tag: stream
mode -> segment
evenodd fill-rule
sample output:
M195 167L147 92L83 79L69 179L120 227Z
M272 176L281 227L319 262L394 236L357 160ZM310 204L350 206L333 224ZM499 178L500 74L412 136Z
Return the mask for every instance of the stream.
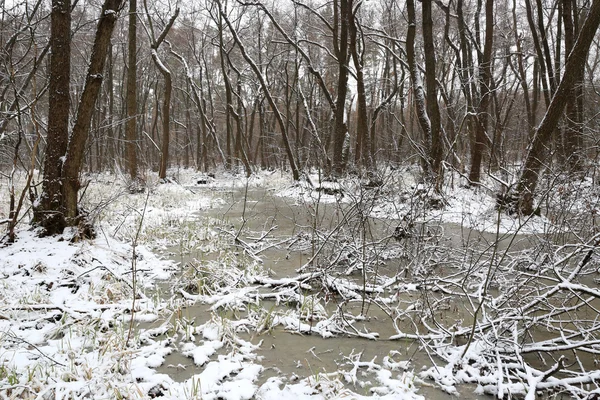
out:
M358 221L355 230L348 230L346 239L350 245L357 236L367 237L380 248L371 252L377 253L373 271L344 274L344 268L351 271L353 252L342 247L337 265L327 266L341 276L347 277L360 286L368 282L401 276L412 277L426 246L441 245L444 249L463 248L484 248L497 242L497 251L524 249L532 245L530 238L504 234L499 240L496 235L464 229L459 224L441 224L433 222L409 227L417 238L398 239L393 237L398 224L397 220L374 219L353 211L351 205L321 202L317 204L298 204L292 199L279 197L272 191L261 189L229 190L214 194L224 199L222 206L208 210L194 216L193 222L200 226L208 221L218 221L220 229L232 235L228 245L238 249L232 253L244 257L244 248L234 244L233 236L239 238L243 244L256 243L257 254L272 279L293 278L301 268L313 266L326 261L325 252L330 260L340 248L322 247L323 256L313 257L327 236L351 219ZM352 368L351 360L365 362L373 361L380 365L385 356L392 356L394 362L408 362L407 366L417 374L421 370L443 362L423 350L416 340L388 340L398 332L387 311L370 302L343 301L336 293L318 293L327 313L334 313L338 307L345 307L343 312L362 316L353 324L358 330L378 333L378 340L343 334L326 338L316 334L293 332L278 325L262 332L239 333L240 337L260 346L256 353L264 370L259 381L255 383L259 386L272 376L286 377L290 381L322 373L331 373L341 369L348 370ZM192 359L174 350L157 370L180 382L198 373L203 368L195 366ZM425 300L433 303L434 315L448 327L456 320L466 325L472 317L464 305L446 301L435 305L437 298L435 293ZM223 253L218 251L208 252L200 248L182 252L180 248L174 246L163 253L182 266L219 259ZM181 312L184 318L197 326L211 320L211 304L196 303L187 305ZM367 396L377 381L367 369L360 369L357 376L363 384L348 384L348 389ZM432 381L419 386L418 393L431 400L450 398L449 394L436 387ZM268 313L284 313L298 305L276 302L271 298L260 300L260 307ZM407 307L418 301L424 301L421 291L400 292L395 299ZM494 397L474 394L475 385L457 385L461 399L491 399ZM453 260L449 251L446 263L433 264L438 274L446 268L451 273L452 263L466 260ZM245 313L226 311L227 318L245 318ZM200 194L210 193L212 189L201 187L189 188ZM414 331L418 328L408 324L400 327L406 332ZM161 284L166 296L171 289L170 284Z

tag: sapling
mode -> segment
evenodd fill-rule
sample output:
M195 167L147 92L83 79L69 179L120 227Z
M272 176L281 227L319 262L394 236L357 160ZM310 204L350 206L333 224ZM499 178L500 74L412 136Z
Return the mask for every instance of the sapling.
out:
M140 217L137 229L132 241L132 257L131 261L132 283L131 285L132 289L132 293L131 316L128 333L125 342L125 347L129 347L129 342L132 336L134 322L137 293L137 256L136 249L138 241L142 228L150 194L149 188L146 192L146 198Z

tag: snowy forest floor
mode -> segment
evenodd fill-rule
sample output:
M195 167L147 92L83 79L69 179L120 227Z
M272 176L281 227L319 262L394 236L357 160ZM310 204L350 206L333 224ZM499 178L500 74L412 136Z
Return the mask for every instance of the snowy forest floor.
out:
M547 179L539 217L512 217L496 208L497 180L469 189L460 175L447 176L441 193L416 180L417 172L410 167L381 171L383 186L371 187L356 177L323 183L316 172L297 184L281 171L262 172L248 179L222 172L209 176L190 170L170 170L171 182L159 184L153 174L147 175L145 192L129 193L125 177L112 174L87 175L83 201L94 221L96 239L76 241L72 230L59 237L38 238L25 211L14 244L0 243L0 398L65 399L150 398L181 399L379 398L400 399L434 399L459 394L466 399L489 394L502 398L534 398L539 394L591 399L600 397L596 354L600 353L600 332L597 247L600 242L597 227L600 191L589 176L575 180L558 177ZM0 182L0 198L8 199L9 183ZM0 221L9 216L7 199L0 206ZM317 341L294 354L294 342L312 343ZM285 369L281 357L294 364L296 370ZM15 176L17 194L24 177Z

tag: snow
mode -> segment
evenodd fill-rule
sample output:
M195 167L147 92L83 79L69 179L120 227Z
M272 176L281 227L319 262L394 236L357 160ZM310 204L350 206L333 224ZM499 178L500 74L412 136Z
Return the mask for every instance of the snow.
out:
M399 219L406 215L411 215L416 222L441 224L458 224L467 228L483 232L506 234L510 233L531 234L547 232L555 226L548 218L541 216L533 217L513 216L498 211L494 192L482 187L470 188L465 185L445 186L443 195L436 194L422 184L418 184L414 171L401 171L399 172L387 172L394 187L399 187L405 189L400 193L378 193L379 198L374 202L371 213L374 218ZM365 190L361 187L362 181L348 180L339 182L327 180L315 172L307 176L308 181L302 181L289 185L275 194L279 196L293 199L299 204L324 203L336 203L349 204L365 195ZM430 197L437 198L446 205L439 209L433 208L412 216L419 198Z
M185 267L156 254L177 245L182 252L213 251L223 245L212 220L206 220L201 229L189 220L201 218L201 211L226 205L226 191L259 188L302 204L327 203L350 204L365 193L361 180L324 181L318 173L308 174L308 181L294 183L281 171L266 171L247 179L224 172L217 178L203 176L200 184L197 172L174 170L169 173L176 183L157 185L149 178L147 193L128 194L125 183L106 173L93 176L86 194L98 232L96 239L75 241L74 231L66 231L62 236L41 238L25 222L19 226L16 243L0 246L0 393L23 398L126 398L151 397L166 399L197 398L210 399L283 399L368 398L420 400L419 388L424 380L432 380L449 394L456 394L459 383L477 383L479 393L520 393L532 397L536 387L553 387L553 378L543 382L539 371L530 371L530 384L504 382L501 371L481 372L491 364L483 355L488 348L485 342L474 340L463 357L464 345L444 348L445 362L415 374L412 364L398 352L380 355L381 362L352 358L350 371L317 372L306 378L272 377L258 384L265 368L256 352L260 346L239 336L253 327L260 333L276 326L297 333L313 333L324 338L344 335L376 340L379 333L354 330L352 315L332 314L317 306L301 319L301 311L267 314L252 309L261 297L304 304L310 299L289 287L309 287L308 279L272 278L254 259L242 268L232 268L218 261L203 264L212 282L206 282L206 293L193 294L176 287L170 299L155 295L155 288ZM441 206L415 212L415 202L434 196L405 171L387 172L401 190L381 191L369 212L372 217L399 221L410 212L413 220L437 225L454 224L485 232L536 234L556 229L549 217L517 218L496 211L494 194L483 187L475 189L459 186L447 187L440 197ZM390 281L384 285L359 286L348 279L323 276L321 281L347 301L361 297L360 290L367 290L375 296L382 295L383 287L406 293L420 290L415 283ZM195 374L181 382L157 371L175 350L193 361ZM176 312L197 302L209 305L213 315L205 322L187 321ZM577 195L575 208L597 213L597 197ZM597 295L599 291L566 281L559 285L562 289ZM132 266L137 270L136 299L133 303ZM246 312L243 318L229 320L225 311ZM425 340L436 340L435 335L421 336ZM574 193L565 185L564 196ZM587 180L582 186L595 190ZM1 207L0 216L8 213Z
M193 358L194 363L198 366L202 366L207 363L210 359L210 357L216 353L216 351L223 347L223 343L220 341L208 341L201 346L196 346L192 343L186 343L181 350L183 355L189 357Z

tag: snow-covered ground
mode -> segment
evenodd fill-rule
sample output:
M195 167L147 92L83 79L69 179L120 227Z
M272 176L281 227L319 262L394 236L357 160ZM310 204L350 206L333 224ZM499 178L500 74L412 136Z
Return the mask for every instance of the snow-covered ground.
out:
M220 233L222 221L208 220L198 224L200 211L227 206L227 191L249 188L267 188L279 195L303 204L314 202L349 204L368 197L374 199L368 211L372 217L391 219L460 224L469 228L491 232L545 233L555 228L551 219L543 216L524 220L497 213L494 192L483 188L468 189L457 184L445 188L443 195L434 195L416 181L409 170L389 172L384 187L366 191L356 179L337 182L320 182L317 174L309 175L306 181L294 183L283 172L264 172L247 179L222 172L213 177L186 170L171 171L172 183L158 184L151 174L146 180L146 192L130 194L123 178L108 174L90 175L84 199L85 206L94 220L97 236L94 240L73 241L73 232L67 231L60 237L39 238L28 224L26 214L18 227L16 244L0 244L0 394L3 398L60 399L154 398L177 399L205 399L356 398L423 399L418 390L423 378L432 378L451 393L458 382L452 372L452 365L442 372L429 370L419 377L405 361L396 362L383 353L379 362L356 359L351 370L315 374L300 380L272 377L259 386L257 382L264 369L257 346L238 335L251 329L267 329L265 318L272 324L303 331L298 316L249 314L247 320L230 319L218 313L219 307L234 309L255 301L261 296L288 296L295 301L307 301L286 290L264 294L251 285L286 287L287 282L272 280L257 260L251 259L244 271L234 268L227 273L228 263L205 264L214 281L206 293L190 294L182 290L172 295L160 295L159 284L170 280L185 267L158 255L158 251L177 248L182 252L197 251L218 254L228 244ZM175 341L182 354L192 358L198 373L181 383L156 370L174 349ZM201 324L186 320L179 312L184 305L199 300L215 305L213 317ZM598 202L591 184L587 184L587 196L576 195L568 204L576 211L584 210L595 218ZM307 328L324 336L340 332L333 317L322 316L321 322ZM370 392L351 389L353 383L365 381L358 374L359 370L370 373ZM352 292L352 283L337 280L330 285ZM0 199L7 199L8 186L4 180L0 187ZM8 217L6 200L0 204L0 220ZM422 207L431 197L436 199L433 207ZM561 193L572 195L575 191L565 186ZM526 387L505 389L525 393ZM479 346L473 345L468 351L476 352ZM552 198L560 206L560 198Z
M384 187L380 189L366 189L360 185L365 183L357 179L351 179L338 182L326 181L317 174L310 174L307 180L289 186L278 192L279 196L292 198L301 203L319 202L326 203L351 203L363 200L370 194L376 193L376 200L372 203L371 216L378 218L402 219L407 215L416 222L456 223L470 229L492 233L506 233L517 232L521 234L532 234L548 232L556 227L546 216L527 217L499 212L496 206L496 195L499 190L495 185L490 188L492 184L474 188L466 186L466 180L459 177L446 183L441 194L435 193L433 189L417 181L418 172L411 168L398 171L384 171ZM598 208L598 196L582 200L588 203L577 206ZM572 182L571 187L563 190L572 196L574 187L580 187L578 182ZM424 206L424 202L431 202L432 198L435 202L431 207ZM586 180L583 185L589 187L591 180ZM570 203L575 197L569 196Z

